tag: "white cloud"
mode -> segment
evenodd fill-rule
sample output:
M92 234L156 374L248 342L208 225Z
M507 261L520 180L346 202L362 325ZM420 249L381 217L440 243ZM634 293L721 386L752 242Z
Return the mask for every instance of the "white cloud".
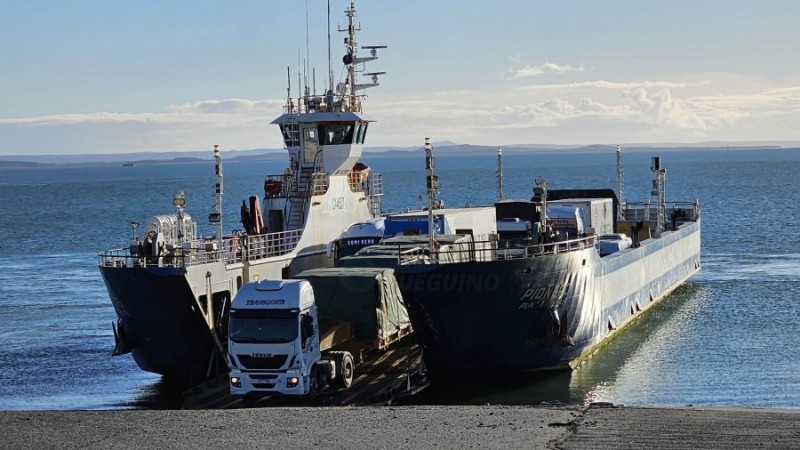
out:
M15 139L17 143L14 152L51 154L66 153L96 153L142 151L195 150L219 144L226 148L282 148L280 134L269 122L282 113L283 100L214 99L167 106L160 112L125 113L113 112L52 115L20 118L0 119L0 133Z
M532 85L523 87L501 84L409 96L376 96L370 99L366 112L379 121L370 128L368 146L399 145L418 145L426 135L434 139L479 144L530 143L578 143L611 142L622 138L640 142L669 141L798 139L792 124L800 121L800 86L745 80L729 85L705 74L690 81L645 80L635 81L590 80L563 84ZM16 153L87 153L141 151L196 150L219 144L226 148L281 148L280 133L269 122L282 113L283 100L233 98L204 100L166 106L159 111L135 113L103 112L0 119L0 131L9 149Z
M517 90L524 91L559 90L579 90L596 89L619 90L625 90L645 87L646 88L683 88L688 86L687 84L667 81L650 81L628 82L616 82L601 80L589 81L555 84L535 84L516 88Z
M177 105L168 105L163 112L126 113L108 112L101 112L81 114L48 115L22 118L0 119L0 125L41 126L52 126L86 124L117 124L134 122L169 125L207 123L222 127L229 125L238 125L256 120L263 121L267 117L278 115L284 102L277 100L266 100L225 99L221 100L207 100Z
M510 78L513 79L535 77L547 74L560 74L570 72L582 72L586 69L582 66L561 65L551 62L546 62L539 65L527 65L521 68L513 69ZM516 63L520 60L516 59L511 59L512 63Z

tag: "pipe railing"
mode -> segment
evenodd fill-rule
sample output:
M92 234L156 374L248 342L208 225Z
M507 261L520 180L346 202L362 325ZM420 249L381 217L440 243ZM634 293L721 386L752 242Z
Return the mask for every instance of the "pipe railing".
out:
M227 264L249 262L267 258L285 255L292 252L297 246L303 234L302 228L288 231L256 235L227 236L223 238L223 249L216 248L216 241L200 240L187 241L180 247L168 245L161 254L150 255L142 252L140 247L117 248L98 253L98 265L108 267L187 267L215 262L222 260Z
M547 255L577 251L589 248L594 248L597 238L594 234L582 238L538 244L534 244L517 247L510 251L506 248L498 247L497 241L480 241L476 242L468 248L449 248L442 250L434 251L435 260L442 264L472 261L494 261L500 259L525 259ZM428 264L431 260L431 253L427 247L418 247L411 249L404 249L398 244L397 254L398 258L398 265Z

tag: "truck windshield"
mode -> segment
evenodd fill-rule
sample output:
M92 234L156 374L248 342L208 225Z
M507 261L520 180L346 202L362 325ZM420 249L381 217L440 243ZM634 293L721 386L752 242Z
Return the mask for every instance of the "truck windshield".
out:
M253 343L284 343L293 341L298 337L299 322L297 310L231 310L229 332L229 336L232 341L240 343L248 342Z

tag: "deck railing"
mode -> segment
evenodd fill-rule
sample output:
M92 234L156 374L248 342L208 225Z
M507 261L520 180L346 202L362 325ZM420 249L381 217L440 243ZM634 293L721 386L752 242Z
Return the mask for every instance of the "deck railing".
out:
M145 256L141 248L134 246L127 248L116 248L98 254L98 265L109 267L189 267L223 260L227 264L248 262L285 255L292 252L297 246L302 236L303 230L297 229L284 232L280 232L257 235L226 236L223 240L223 249L217 248L216 241L199 239L185 242L180 246L167 245L161 254Z
M666 219L669 220L674 216L678 223L692 222L698 220L700 213L699 204L696 202L665 202L665 211ZM628 201L623 209L623 217L628 221L645 221L650 220L655 221L657 213L657 204L640 202L636 203Z
M430 264L432 261L442 264L472 261L489 261L515 259L527 259L541 256L582 250L588 248L594 248L598 237L594 235L581 238L556 242L509 247L498 246L498 241L480 241L476 242L468 248L463 247L449 248L431 253L427 247L419 247L411 249L403 249L398 245L397 253L398 257L398 265Z

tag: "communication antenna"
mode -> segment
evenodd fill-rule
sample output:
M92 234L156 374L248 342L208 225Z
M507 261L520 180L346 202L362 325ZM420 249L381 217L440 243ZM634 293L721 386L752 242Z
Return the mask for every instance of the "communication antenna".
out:
M287 66L287 99L291 98L291 79L290 68L291 67Z
M298 79L298 100L302 99L302 86L303 82L302 75L300 68L304 66L301 65L302 58L301 60L301 52L299 48L298 50L298 75L297 73Z
M618 220L624 220L624 215L622 210L623 196L623 170L621 156L621 145L618 144L616 147L616 153L617 175L618 187L617 191L618 203L618 211L617 215Z
M215 174L216 178L215 191L215 207L213 212L209 216L209 223L215 225L215 229L217 236L218 249L223 249L223 225L222 221L223 199L223 175L222 160L219 145L214 145L213 151L215 162Z
M435 262L437 259L434 252L435 238L435 233L433 212L434 206L434 197L438 188L438 178L434 174L435 161L432 154L432 146L429 138L425 138L426 169L427 181L428 209L428 227L429 245L431 261Z
M304 71L304 75L306 86L306 93L308 93L308 84L307 75L306 75L309 71L310 63L309 26L308 1L308 0L305 1L306 25L306 53L307 53L305 61Z
M333 73L332 69L331 48L331 33L330 10L330 0L328 0L327 5L327 22L328 44L328 64L329 68L328 73L329 71L329 85L328 89L332 91L334 87L333 84Z

